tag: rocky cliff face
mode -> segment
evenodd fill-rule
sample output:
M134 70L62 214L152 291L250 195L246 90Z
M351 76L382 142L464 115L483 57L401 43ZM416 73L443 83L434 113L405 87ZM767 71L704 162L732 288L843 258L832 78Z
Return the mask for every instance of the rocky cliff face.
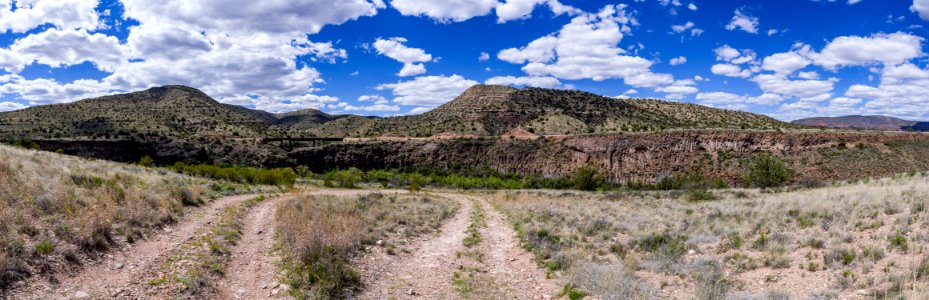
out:
M315 167L319 171L338 167L381 168L447 168L455 164L474 167L487 166L505 173L534 174L552 177L570 176L577 168L588 165L596 166L611 182L620 183L635 180L654 182L666 176L698 169L709 176L723 178L732 183L737 183L746 163L758 153L767 152L784 158L790 167L798 172L798 177L808 177L820 179L847 179L929 169L929 155L924 154L925 147L929 145L929 135L906 133L839 133L797 132L787 133L752 131L676 131L657 133L582 136L528 140L475 139L471 140L388 142L374 142L335 144L322 147L298 149L290 154L291 162Z

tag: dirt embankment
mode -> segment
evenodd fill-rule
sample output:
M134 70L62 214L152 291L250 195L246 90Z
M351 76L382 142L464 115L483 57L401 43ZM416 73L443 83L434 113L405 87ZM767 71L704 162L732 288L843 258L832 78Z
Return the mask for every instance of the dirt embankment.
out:
M862 132L822 132L816 131L783 133L770 131L674 131L657 133L549 137L529 140L509 139L474 139L437 141L369 142L334 144L319 147L298 149L290 153L291 163L313 166L319 170L354 167L365 169L382 168L427 168L444 169L456 165L467 167L488 166L501 172L552 177L570 176L578 167L589 165L597 166L611 182L620 183L635 180L654 182L665 176L699 168L708 176L724 178L733 183L737 182L744 168L744 163L759 153L772 153L783 158L801 176L823 179L847 179L929 169L929 156L923 154L925 146L929 145L929 135L918 133Z

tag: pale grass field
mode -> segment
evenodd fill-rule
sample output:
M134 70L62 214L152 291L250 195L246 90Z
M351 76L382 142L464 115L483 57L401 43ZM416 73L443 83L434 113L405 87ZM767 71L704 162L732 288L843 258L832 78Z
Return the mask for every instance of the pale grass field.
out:
M689 202L679 193L660 193L500 192L492 196L495 207L507 214L529 249L536 253L539 262L585 290L603 299L650 299L654 298L687 299L923 299L929 291L929 233L926 220L929 214L929 176L916 174L790 192L762 193L757 190L731 190L715 191L721 200Z
M350 261L362 251L369 251L374 247L381 247L390 255L407 250L400 245L411 238L435 232L458 208L460 204L448 199L426 195L373 193L362 195L302 195L281 201L276 210L276 229L282 261L281 266L285 274L284 283L292 285L291 294L298 298L322 299L341 298L362 287L360 276Z
M74 266L79 262L121 242L131 242L164 225L176 221L183 212L185 206L198 205L222 194L241 193L245 191L244 187L188 177L169 172L104 161L95 161L51 153L0 146L0 246L0 291L28 276Z

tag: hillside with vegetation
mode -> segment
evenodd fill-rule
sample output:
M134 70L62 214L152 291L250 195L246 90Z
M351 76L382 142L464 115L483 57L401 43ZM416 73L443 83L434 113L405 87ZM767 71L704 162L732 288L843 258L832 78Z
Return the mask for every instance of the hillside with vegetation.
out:
M144 91L106 96L69 103L35 107L0 114L0 137L51 140L177 140L201 144L216 138L256 138L280 136L366 137L386 135L420 137L448 133L488 136L498 136L517 127L538 134L553 135L618 132L642 132L689 128L767 129L797 127L764 116L738 111L716 109L698 105L656 100L616 99L578 91L532 88L518 89L501 86L476 85L454 100L422 115L380 118L349 115L332 115L313 109L276 114L218 102L196 89L182 86L168 86L152 88Z
M734 129L759 129L796 128L801 127L781 122L769 117L745 112L712 108L693 104L647 99L617 99L580 91L533 88L518 89L504 86L476 85L467 90L455 99L433 110L420 115L360 120L356 118L345 118L307 130L317 135L377 136L388 135L426 137L442 133L450 133L483 136L498 136L516 128L540 135L562 135L595 133L648 132L675 129L700 129L711 128Z
M4 146L0 146L0 246L0 299L4 289L29 276L72 265L97 257L103 251L139 240L180 219L189 208L206 204L223 195L247 193L250 189L240 184L207 180L136 166L100 161L93 161L51 153Z

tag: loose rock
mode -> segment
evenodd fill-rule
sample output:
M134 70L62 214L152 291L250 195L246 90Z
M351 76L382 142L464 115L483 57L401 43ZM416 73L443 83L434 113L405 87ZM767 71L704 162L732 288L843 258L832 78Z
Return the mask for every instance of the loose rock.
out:
M87 293L83 291L79 291L75 293L74 299L82 300L89 299L92 297Z

